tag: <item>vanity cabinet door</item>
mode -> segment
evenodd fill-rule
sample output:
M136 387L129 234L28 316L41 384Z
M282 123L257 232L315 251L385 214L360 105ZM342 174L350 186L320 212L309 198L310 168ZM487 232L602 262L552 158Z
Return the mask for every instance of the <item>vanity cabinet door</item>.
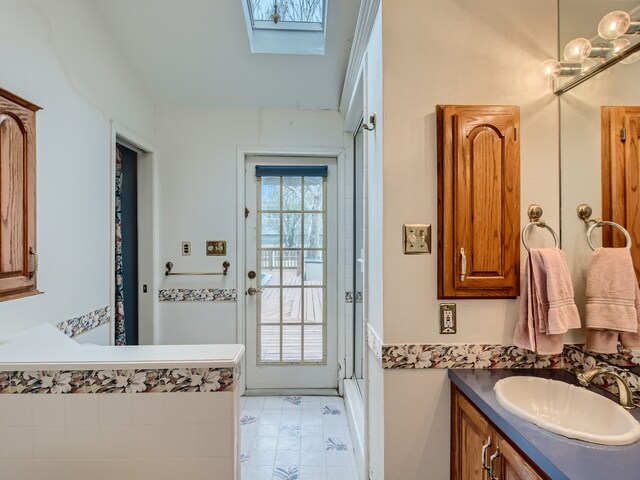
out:
M438 298L514 298L519 294L520 152L519 106L437 106L438 143Z
M503 480L544 480L546 477L541 476L528 464L526 459L518 452L503 438L499 437L499 441L500 457L498 458L497 466L499 474L493 476Z
M452 386L451 464L451 480L489 480L488 472L483 466L483 452L485 455L485 465L487 465L490 452L495 449L497 442L496 435L488 421Z

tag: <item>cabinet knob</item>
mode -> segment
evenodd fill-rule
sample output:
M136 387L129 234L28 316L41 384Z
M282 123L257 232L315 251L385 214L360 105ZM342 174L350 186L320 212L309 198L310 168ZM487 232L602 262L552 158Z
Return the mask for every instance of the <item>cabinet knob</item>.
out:
M465 279L467 271L467 264L466 255L463 247L462 249L461 247L460 252L462 262L461 265L461 270L460 281L464 283Z

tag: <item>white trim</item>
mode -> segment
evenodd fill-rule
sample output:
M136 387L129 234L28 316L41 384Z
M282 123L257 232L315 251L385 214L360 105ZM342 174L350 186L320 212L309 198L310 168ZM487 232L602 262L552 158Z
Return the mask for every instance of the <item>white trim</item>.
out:
M151 332L148 338L139 337L140 343L146 343L157 344L159 332L157 327L158 321L157 279L158 249L158 241L157 180L157 156L158 148L152 143L113 120L110 123L110 205L109 230L110 234L109 249L110 266L109 273L110 296L109 300L110 310L110 344L114 344L115 328L115 229L114 221L115 211L115 178L116 144L120 138L145 154L142 159L150 163L144 167L149 176L147 185L150 189L149 196L152 204L145 206L151 211L151 260L146 267L151 279L148 283L148 292L144 295L150 295L151 313L151 324L147 326L147 330Z
M236 195L237 211L236 238L237 266L238 272L236 285L238 297L236 304L237 331L236 336L236 343L243 343L246 337L245 324L246 324L244 294L246 288L245 265L245 192L246 188L245 165L247 156L287 156L336 158L338 172L338 208L339 212L344 210L344 194L340 195L340 182L344 183L343 173L341 164L345 162L345 151L343 147L335 148L263 147L236 147ZM339 290L336 303L338 323L338 362L341 363L340 344L344 344L345 328L344 311L337 308L340 303ZM338 230L338 252L344 252L344 236L344 225L340 231L340 224ZM239 386L241 395L246 393L246 375L241 375ZM338 279L342 278L344 288L344 263L337 265ZM338 385L341 385L345 373L343 364L339 371ZM246 355L241 362L241 370L246 373Z
M368 478L364 475L367 471L365 465L366 451L365 447L366 443L365 426L365 408L364 401L354 380L350 379L345 379L343 388L344 392L344 400L346 413L350 428L351 437L355 455L358 477L361 479Z
M342 93L339 106L339 111L343 113L348 112L348 108L352 101L357 84L361 69L362 61L369 42L369 40L378 11L381 0L362 0L358 17L347 69L344 80Z

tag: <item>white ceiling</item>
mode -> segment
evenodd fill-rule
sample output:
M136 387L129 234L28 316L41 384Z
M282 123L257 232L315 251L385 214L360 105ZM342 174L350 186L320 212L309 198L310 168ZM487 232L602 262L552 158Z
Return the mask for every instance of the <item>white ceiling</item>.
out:
M328 9L326 55L319 56L250 54L241 0L92 0L116 40L124 56L157 103L221 106L251 106L314 109L337 109L347 66L360 0L328 0Z

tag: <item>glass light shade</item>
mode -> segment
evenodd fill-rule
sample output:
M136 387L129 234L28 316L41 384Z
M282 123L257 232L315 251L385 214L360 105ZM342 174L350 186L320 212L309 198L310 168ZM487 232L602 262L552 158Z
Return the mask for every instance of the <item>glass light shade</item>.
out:
M578 63L588 58L592 50L592 46L589 40L585 38L576 38L568 43L565 47L563 54L565 59L569 62L574 63Z
M585 74L586 73L591 69L599 63L594 60L595 59L588 58L583 61L582 64L581 70L581 74Z
M640 60L640 52L637 52L632 54L620 61L620 63L627 64L632 64Z
M628 39L624 38L619 38L617 39L612 41L611 43L613 50L612 52L615 56L630 45L630 41Z
M545 61L541 64L541 68L545 76L557 77L560 72L560 65L558 61L554 59L550 59Z
M608 40L614 40L625 34L627 31L631 22L631 19L627 12L621 11L614 11L604 16L598 26L598 33L601 38Z

